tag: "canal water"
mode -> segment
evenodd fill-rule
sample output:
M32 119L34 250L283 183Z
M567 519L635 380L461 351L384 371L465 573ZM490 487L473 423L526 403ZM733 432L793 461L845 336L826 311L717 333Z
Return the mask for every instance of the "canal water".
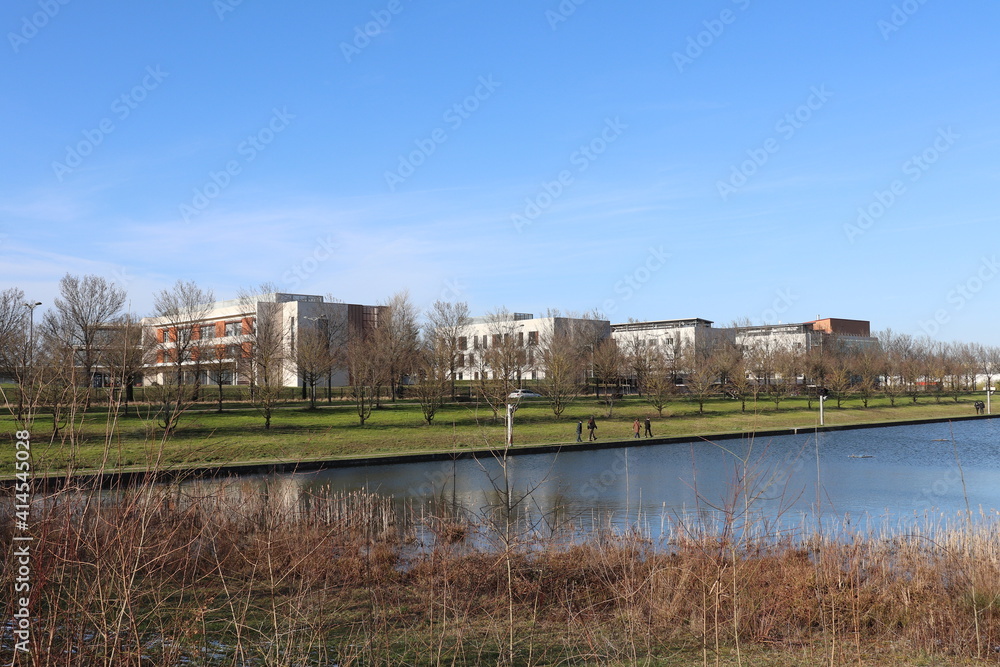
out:
M494 458L342 468L316 472L242 478L237 484L265 486L269 494L295 502L321 488L336 491L364 490L393 497L401 507L418 512L455 511L484 519L505 508L539 530L570 527L581 532L603 527L621 531L638 529L652 538L663 537L671 526L699 524L717 530L728 525L738 531L753 530L804 535L816 530L871 531L894 533L929 524L944 526L997 515L1000 504L1000 421L992 419L789 435L616 448L594 451L512 456L505 464Z

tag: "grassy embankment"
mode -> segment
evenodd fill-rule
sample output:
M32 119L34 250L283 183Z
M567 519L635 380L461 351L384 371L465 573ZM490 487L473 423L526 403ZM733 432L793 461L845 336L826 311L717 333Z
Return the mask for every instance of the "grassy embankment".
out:
M495 420L488 406L471 403L450 404L441 409L430 426L424 424L418 403L408 401L386 402L383 409L375 411L365 426L360 426L352 403L338 401L310 410L302 402L289 402L276 411L271 430L264 430L262 419L245 404L230 402L220 414L210 402L198 404L182 418L179 429L164 442L150 407L142 404L131 407L128 416L116 416L113 429L109 429L108 408L96 405L78 421L78 437L70 438L68 425L53 438L51 419L42 413L32 427L34 470L40 474L74 470L215 465L240 462L295 461L433 451L452 451L496 446L504 440L503 419ZM695 403L679 399L669 403L662 418L643 399L632 397L617 402L611 418L605 417L607 408L592 397L579 398L557 420L543 399L524 400L515 417L515 446L574 442L576 421L596 415L600 441L630 439L633 419L651 417L655 437L758 431L790 427L809 428L818 424L817 402L809 411L805 397L784 399L777 410L772 402L747 403L747 412L741 412L739 402L716 397L707 401L702 415ZM893 408L885 398L873 398L865 409L859 400L848 400L840 410L831 399L826 406L826 425L885 422L973 415L976 395L962 395L957 402L947 397L938 402L931 396L921 397L917 404L901 398ZM16 427L10 415L0 418L0 438L10 438ZM0 461L0 476L10 476L13 460Z

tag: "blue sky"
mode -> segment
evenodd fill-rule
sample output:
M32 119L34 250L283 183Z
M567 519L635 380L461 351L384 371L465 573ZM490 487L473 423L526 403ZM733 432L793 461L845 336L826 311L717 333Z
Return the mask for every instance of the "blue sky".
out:
M742 0L681 3L554 0L518 3L399 0L275 3L250 0L85 3L79 0L9 1L0 9L1 45L0 287L15 285L49 305L63 273L103 275L127 287L134 311L148 315L154 292L183 277L231 299L239 289L270 280L286 291L333 295L350 302L375 303L406 287L419 308L439 299L468 301L475 315L502 306L524 312L601 310L611 320L701 317L716 321L795 322L822 316L869 319L876 328L998 345L1000 152L1000 46L995 37L1000 8L995 2L853 0L782 3Z

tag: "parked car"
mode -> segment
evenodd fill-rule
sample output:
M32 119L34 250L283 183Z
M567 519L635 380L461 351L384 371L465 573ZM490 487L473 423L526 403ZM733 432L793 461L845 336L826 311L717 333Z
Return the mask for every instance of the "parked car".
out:
M535 392L525 389L519 389L509 394L509 398L513 399L528 398L539 398L542 396Z

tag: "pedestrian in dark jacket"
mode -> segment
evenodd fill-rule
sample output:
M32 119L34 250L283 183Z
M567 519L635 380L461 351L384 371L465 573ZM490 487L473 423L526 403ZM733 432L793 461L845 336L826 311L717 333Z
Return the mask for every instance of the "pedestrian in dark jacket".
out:
M593 416L591 416L588 422L587 427L589 431L589 441L597 440L596 432L597 426L595 420Z

